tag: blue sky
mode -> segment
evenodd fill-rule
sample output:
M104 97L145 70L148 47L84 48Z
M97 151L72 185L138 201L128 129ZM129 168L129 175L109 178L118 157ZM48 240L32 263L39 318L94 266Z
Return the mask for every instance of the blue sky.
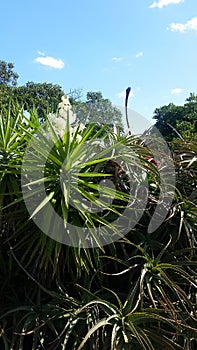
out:
M0 47L0 59L15 63L15 70L20 76L17 84L22 85L29 81L40 82L47 82L61 85L65 92L75 88L83 89L85 99L86 91L101 91L104 97L119 105L125 104L121 93L129 86L133 88L129 103L130 107L150 120L156 108L172 102L176 104L183 104L191 91L197 93L197 0L77 0L73 1L61 0L11 0L1 2L0 25L1 40Z

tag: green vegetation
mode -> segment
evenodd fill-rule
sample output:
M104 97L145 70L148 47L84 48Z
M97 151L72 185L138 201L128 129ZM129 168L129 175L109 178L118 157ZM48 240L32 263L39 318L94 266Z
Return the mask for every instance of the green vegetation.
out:
M171 141L175 139L182 139L187 140L196 139L197 127L197 94L191 93L189 97L186 99L186 103L182 106L177 106L172 103L166 106L162 106L162 107L155 110L153 118L156 119L156 126L158 129L166 139L166 140Z
M23 106L15 102L8 107L2 108L0 115L0 349L5 350L71 350L139 350L172 350L180 349L195 350L197 346L197 210L197 147L194 131L186 137L180 127L181 139L176 135L170 140L176 175L176 186L171 206L166 218L158 228L152 232L148 231L149 224L157 206L166 206L158 200L161 190L160 165L155 163L148 146L142 146L142 140L134 136L125 137L119 130L115 132L106 125L99 127L92 122L85 126L71 112L65 97L60 104L57 113L45 115L46 123L41 120L40 113L36 108L29 108L29 117L25 116ZM63 244L45 234L36 223L36 217L48 208L48 203L56 211L66 227L71 224L76 228L74 245ZM145 182L147 188L145 208L137 210L132 205L133 201L139 201ZM49 232L58 232L59 227L55 224L50 212L43 221ZM128 206L130 215L126 225L127 231L125 235L125 221L116 225L115 220L124 216L124 211ZM85 107L95 99L103 100L102 93L88 93ZM80 242L80 228L88 230L87 241L91 247ZM68 181L60 182L61 169L65 169ZM68 112L70 120L62 118L62 108ZM170 124L175 127L168 113L161 108L164 118L168 114ZM27 208L27 203L31 204L34 211L32 217ZM101 212L87 211L95 206L102 208ZM110 232L111 242L102 240ZM119 159L119 150L124 150L124 157ZM45 157L44 171L39 167ZM188 102L192 110L195 104L193 100ZM119 239L113 240L113 234L120 235ZM73 108L79 103L73 98ZM106 184L102 187L98 186L101 180ZM128 177L128 172L132 174L132 182ZM42 198L43 185L46 198ZM72 170L76 176L72 182ZM133 221L137 215L137 223L133 225ZM163 150L158 150L161 159ZM108 178L113 186L108 185ZM71 232L64 231L69 236Z
M4 85L11 86L16 86L17 84L18 74L13 71L14 67L14 64L9 62L10 63L8 63L4 61L0 60L0 86Z
M83 123L86 124L92 123L105 124L115 124L120 127L123 128L122 121L122 115L119 109L115 107L111 103L108 99L104 99L101 92L88 92L86 97L86 101L84 102L79 101L74 104L74 109L76 113L78 121Z
M0 110L4 110L6 112L11 104L11 112L15 107L18 104L28 111L35 108L41 121L45 121L47 113L52 112L56 112L62 96L64 93L60 85L49 83L42 83L28 82L23 86L17 86L18 74L13 71L14 67L13 63L7 63L4 61L0 61ZM122 128L121 112L117 108L112 106L112 104L108 99L104 99L101 92L88 92L86 101L82 101L82 93L80 89L73 89L68 94L71 103L74 107L78 122L82 122L86 124L93 123L112 124L116 124Z

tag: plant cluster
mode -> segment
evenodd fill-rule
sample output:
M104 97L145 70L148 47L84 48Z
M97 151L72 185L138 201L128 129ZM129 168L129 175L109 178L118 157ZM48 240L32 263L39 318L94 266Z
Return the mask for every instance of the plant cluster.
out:
M128 350L132 349L157 350L183 349L195 350L197 346L197 273L196 269L197 217L197 203L196 199L197 177L196 169L197 155L197 146L195 142L177 141L173 147L176 177L176 187L174 197L168 214L163 223L154 231L150 233L148 227L152 216L158 204L160 189L159 165L155 162L148 147L143 146L140 139L134 136L124 137L120 131L113 132L110 127L91 124L87 126L76 124L74 115L67 99L63 97L57 113L49 115L45 124L41 127L38 113L33 109L27 118L21 108L1 114L0 123L0 349L19 350L57 349L64 350ZM42 216L45 229L57 235L52 237L42 232L35 220L43 210L45 214L49 204L62 220L65 231L73 244L68 245L57 239L59 227L50 214ZM125 208L129 208L129 218L125 232L125 222L114 225L115 221L124 216ZM145 208L136 211L138 198L148 198ZM86 245L80 242L81 228L86 232ZM146 180L148 184L146 195L140 196L145 187L139 185ZM39 168L42 158L45 159L44 170ZM125 150L124 155L119 160L119 149ZM31 214L26 208L29 202L33 209ZM66 230L71 224L75 227L75 231ZM66 174L62 183L60 179L64 170ZM21 186L21 172L25 176ZM128 175L128 171L132 176L132 182ZM41 196L44 187L45 197ZM109 179L113 186L108 185Z

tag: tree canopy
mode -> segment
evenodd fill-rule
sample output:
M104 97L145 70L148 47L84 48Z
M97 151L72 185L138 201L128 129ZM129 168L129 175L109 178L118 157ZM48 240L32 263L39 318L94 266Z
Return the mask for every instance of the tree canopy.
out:
M44 120L47 112L54 112L57 110L58 104L61 100L61 96L64 95L64 91L62 89L59 85L55 85L51 83L41 83L27 82L24 86L14 87L4 84L0 88L0 110L4 110L8 109L9 105L14 106L18 103L18 105L29 111L36 107L37 111L41 120Z
M0 110L7 109L13 101L13 107L17 103L21 106L23 106L25 110L31 110L35 107L41 120L45 120L46 113L51 112L56 112L62 97L65 93L60 85L45 82L43 83L38 83L31 81L22 86L16 86L19 75L13 71L14 65L13 63L7 63L4 61L0 61ZM109 99L105 99L100 91L95 92L91 91L87 92L86 101L82 101L82 91L79 89L74 89L67 93L77 116L77 121L82 122L85 124L93 123L104 124L115 124L118 126L122 127L121 113L118 109L114 107Z
M182 106L177 106L172 103L169 104L156 109L154 113L153 119L156 119L156 126L162 134L166 139L167 141L171 141L174 139L179 138L188 139L196 137L197 127L197 95L191 92L190 95L186 100L185 104Z
M19 76L18 74L13 71L14 67L14 64L9 62L9 63L6 62L2 60L0 60L0 86L3 85L12 86L16 86L17 84L17 80Z
M64 92L60 85L49 83L41 83L29 82L22 86L15 88L15 96L19 103L24 106L25 110L30 110L34 107L36 108L40 118L44 119L46 114L49 110L54 112L57 110L58 104L61 100L62 95L64 95Z
M77 116L77 120L85 124L93 123L104 124L115 124L120 127L122 128L122 116L121 112L118 108L114 107L109 99L105 99L100 91L96 92L91 91L87 93L85 102L81 102L81 101L74 104L74 109Z

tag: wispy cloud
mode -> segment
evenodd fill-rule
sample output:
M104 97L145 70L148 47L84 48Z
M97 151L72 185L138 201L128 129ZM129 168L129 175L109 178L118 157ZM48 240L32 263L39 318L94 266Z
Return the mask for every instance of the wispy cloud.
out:
M123 61L124 58L122 57L113 57L112 60L114 62L119 62Z
M158 0L156 3L156 1L152 3L149 7L152 8L162 8L171 4L177 4L182 3L185 1L183 0Z
M191 30L196 32L197 34L197 17L195 17L190 20L189 20L185 23L172 23L170 26L170 30L173 31L178 31L183 33L184 32Z
M143 56L143 52L141 51L142 52L137 52L135 56L137 58L139 58Z
M43 56L43 53L39 52L40 57L35 58L35 62L39 63L43 65L57 69L63 69L64 67L64 61L63 63L62 59L58 59L50 56Z
M175 95L176 94L180 94L186 89L180 88L175 88L171 90L171 94Z
M38 55L43 56L45 56L45 53L41 51L38 51Z
M124 89L124 90L118 93L117 94L116 96L120 99L125 99L126 95L126 89ZM133 97L134 95L133 90L131 89L129 97Z

